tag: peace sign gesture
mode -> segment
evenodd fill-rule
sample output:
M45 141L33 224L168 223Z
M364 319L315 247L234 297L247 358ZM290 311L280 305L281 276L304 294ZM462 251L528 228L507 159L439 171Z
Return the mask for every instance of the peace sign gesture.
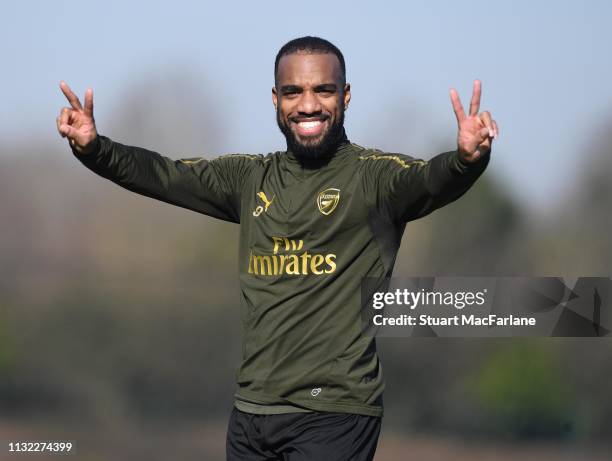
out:
M87 89L84 101L85 103L84 108L78 98L64 81L60 81L60 88L70 103L71 107L64 107L60 113L56 120L58 131L62 137L67 137L72 147L80 154L87 154L95 149L97 137L97 132L93 115L93 89Z
M458 150L462 160L468 163L476 162L480 157L490 151L492 140L498 136L498 128L496 122L491 118L491 114L487 111L478 114L480 105L481 91L481 82L478 80L474 80L473 91L470 107L469 116L465 113L456 90L451 88L450 93L450 97L457 120L458 124Z

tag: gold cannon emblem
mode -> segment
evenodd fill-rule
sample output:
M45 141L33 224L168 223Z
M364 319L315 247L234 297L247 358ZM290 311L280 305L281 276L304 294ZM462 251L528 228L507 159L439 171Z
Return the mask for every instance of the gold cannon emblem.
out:
M325 215L330 215L334 211L337 206L339 202L340 194L340 190L335 188L329 188L321 192L320 192L317 198L317 202L318 208L321 213Z

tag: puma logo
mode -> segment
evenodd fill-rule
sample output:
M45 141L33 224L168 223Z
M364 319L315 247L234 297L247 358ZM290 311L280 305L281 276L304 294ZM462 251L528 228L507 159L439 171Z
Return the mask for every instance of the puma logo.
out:
M258 217L261 213L266 212L269 207L272 203L275 197L275 194L269 201L266 195L263 191L261 191L257 193L257 197L259 197L264 204L264 206L258 205L254 211L253 212L253 216Z
M263 201L265 206L264 211L268 211L267 210L271 204L275 197L274 195L271 200L268 200L264 192L262 191L257 194L258 197Z

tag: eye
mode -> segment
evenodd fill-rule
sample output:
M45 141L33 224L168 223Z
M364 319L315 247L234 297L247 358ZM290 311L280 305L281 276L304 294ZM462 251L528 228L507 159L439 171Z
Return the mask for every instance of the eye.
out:
M334 88L330 87L320 87L322 88L318 88L316 91L317 94L320 94L324 97L328 97L333 95L337 92L336 91Z

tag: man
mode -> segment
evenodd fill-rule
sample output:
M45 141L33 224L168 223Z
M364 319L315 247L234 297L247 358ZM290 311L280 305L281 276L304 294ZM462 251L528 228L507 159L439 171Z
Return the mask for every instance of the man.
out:
M209 161L203 158L173 160L150 151L120 144L98 134L93 117L93 92L87 89L84 107L63 81L60 85L71 106L62 110L56 122L61 135L68 138L74 154L86 167L126 189L227 221L240 223L240 273L243 328L243 359L237 374L237 390L227 434L227 457L231 460L372 460L381 426L383 379L374 338L362 334L360 284L362 277L390 277L406 222L423 216L463 195L485 169L497 127L489 112L479 113L481 83L475 80L469 114L465 114L455 89L450 94L459 127L457 149L424 161L400 154L389 154L350 143L342 126L351 95L342 54L331 42L315 37L302 37L283 45L275 60L275 85L271 91L279 126L287 141L287 150L266 155L225 155Z

